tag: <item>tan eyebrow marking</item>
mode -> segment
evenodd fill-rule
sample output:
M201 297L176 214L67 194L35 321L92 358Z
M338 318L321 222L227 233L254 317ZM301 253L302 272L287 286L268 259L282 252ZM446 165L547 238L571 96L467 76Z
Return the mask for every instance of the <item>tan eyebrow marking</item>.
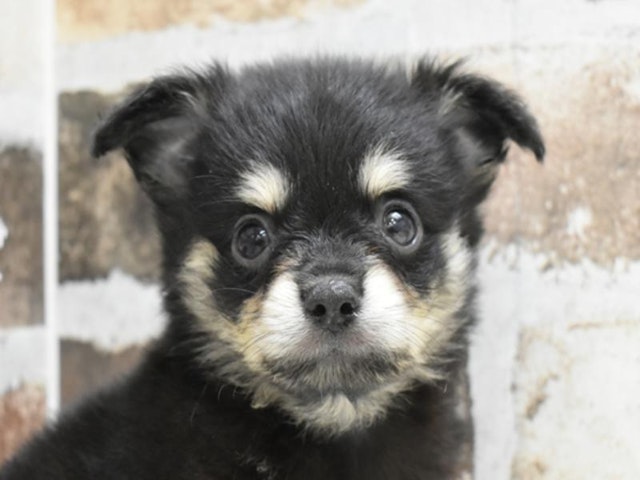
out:
M240 183L236 191L237 198L246 203L257 207L271 214L284 207L290 191L289 184L284 173L271 164L267 163L256 163L252 168L244 172L241 176Z
M407 162L398 152L391 150L387 150L382 146L378 146L365 155L359 173L358 183L360 188L365 195L371 199L375 199L384 193L390 191L400 189L407 186L410 181L409 166Z

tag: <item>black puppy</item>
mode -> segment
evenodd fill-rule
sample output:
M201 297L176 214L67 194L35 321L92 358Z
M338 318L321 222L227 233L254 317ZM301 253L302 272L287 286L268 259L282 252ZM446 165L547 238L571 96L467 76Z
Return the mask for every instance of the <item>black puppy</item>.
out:
M457 392L465 378L467 334L472 322L474 252L482 231L476 208L486 196L511 139L542 159L545 149L535 121L516 96L490 80L460 72L459 66L423 61L412 71L337 58L311 61L284 61L245 69L235 74L220 66L158 78L127 99L98 128L92 153L97 156L122 147L139 182L153 200L163 241L163 278L168 326L138 369L120 384L92 398L32 441L0 474L0 479L189 479L358 479L450 479L463 473L463 445L470 443L469 430L457 407Z

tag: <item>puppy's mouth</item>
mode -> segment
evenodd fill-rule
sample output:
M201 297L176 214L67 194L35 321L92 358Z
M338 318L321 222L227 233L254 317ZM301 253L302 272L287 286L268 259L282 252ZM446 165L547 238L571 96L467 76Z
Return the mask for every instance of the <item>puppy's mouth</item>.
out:
M399 355L383 352L371 352L367 354L356 354L350 353L341 348L328 348L326 353L320 355L295 358L280 359L272 361L266 361L264 366L271 376L270 380L281 388L295 395L299 398L311 398L339 393L343 394L352 399L365 395L396 378L400 372L399 366L407 359Z

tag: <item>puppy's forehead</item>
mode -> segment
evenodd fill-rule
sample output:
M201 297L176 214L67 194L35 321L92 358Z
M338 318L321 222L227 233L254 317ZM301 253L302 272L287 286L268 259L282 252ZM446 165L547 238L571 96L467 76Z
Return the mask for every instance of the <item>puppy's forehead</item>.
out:
M221 154L212 158L230 161L236 166L231 173L236 180L232 182L234 198L272 214L294 204L323 218L337 211L353 210L354 202L371 201L388 192L401 190L425 177L415 173L415 160L431 149L430 132L435 130L426 109L414 100L404 77L363 71L353 67L329 65L327 71L301 68L250 71L238 81L237 94L224 97L218 107L222 115L216 118L214 136L219 144L212 148ZM224 122L218 123L218 118L224 118Z
M401 190L409 185L411 180L409 164L398 150L389 149L383 145L377 145L365 153L357 163L357 168L346 168L342 171L333 172L334 175L349 177L341 180L348 180L354 187L352 193L366 198L373 201L388 192ZM273 214L284 209L287 203L291 199L294 189L290 173L285 166L277 166L268 162L252 162L239 173L239 177L235 190L235 197L244 203ZM299 190L304 192L309 183L316 183L316 175L309 178L298 178L301 183ZM316 161L319 172L323 169L320 161Z

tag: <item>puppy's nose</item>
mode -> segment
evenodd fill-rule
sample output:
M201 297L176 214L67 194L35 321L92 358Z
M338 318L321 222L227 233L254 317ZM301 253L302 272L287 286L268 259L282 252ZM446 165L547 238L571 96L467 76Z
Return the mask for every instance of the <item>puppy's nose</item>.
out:
M318 277L303 291L303 300L305 311L309 319L318 326L329 331L336 333L348 327L356 318L360 305L361 296L357 287L356 282L347 277L326 275Z

